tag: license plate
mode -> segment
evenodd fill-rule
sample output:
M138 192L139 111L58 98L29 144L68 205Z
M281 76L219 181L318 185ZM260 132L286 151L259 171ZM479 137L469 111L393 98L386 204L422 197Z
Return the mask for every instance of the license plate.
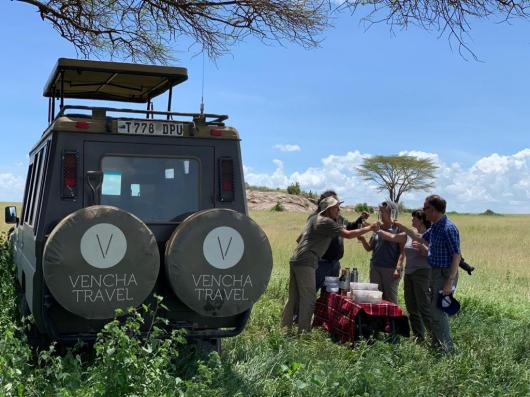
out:
M174 122L151 121L117 120L117 132L124 134L147 135L177 136L179 137L183 136L184 125L180 123Z

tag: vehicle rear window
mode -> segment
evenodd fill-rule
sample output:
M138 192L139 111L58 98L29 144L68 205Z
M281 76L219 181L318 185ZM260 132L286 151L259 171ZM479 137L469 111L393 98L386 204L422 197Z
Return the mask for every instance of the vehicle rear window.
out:
M146 222L158 223L173 222L181 219L183 214L194 212L198 210L199 202L199 160L192 158L167 158L116 156L107 156L102 159L103 182L101 192L101 204L116 206L132 213Z

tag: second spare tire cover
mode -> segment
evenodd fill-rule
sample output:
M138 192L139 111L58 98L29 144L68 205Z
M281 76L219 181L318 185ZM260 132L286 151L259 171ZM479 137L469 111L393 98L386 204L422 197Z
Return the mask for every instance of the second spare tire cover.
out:
M211 317L226 317L238 314L250 309L263 293L268 285L272 269L272 252L266 234L253 220L241 213L227 209L211 209L202 211L190 216L176 229L166 245L165 262L166 270L172 289L179 299L197 313Z
M46 242L43 257L43 272L46 283L52 294L61 306L73 313L87 319L106 319L114 317L116 309L123 309L140 306L152 291L158 276L160 264L159 250L154 236L148 227L137 217L127 212L114 207L98 205L81 209L65 217L53 230Z

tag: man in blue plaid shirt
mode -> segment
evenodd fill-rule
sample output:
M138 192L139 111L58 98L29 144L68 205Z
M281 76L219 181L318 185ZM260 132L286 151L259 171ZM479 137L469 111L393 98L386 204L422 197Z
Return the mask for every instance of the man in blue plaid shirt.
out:
M426 197L423 209L428 220L432 221L432 226L423 234L423 238L428 244L428 261L432 268L431 283L431 291L432 295L431 310L433 341L435 347L451 352L453 347L447 314L437 306L439 292L445 295L450 295L456 282L459 264L461 257L459 231L453 222L445 215L446 207L446 201L436 194Z
M461 257L459 231L453 222L445 215L446 207L446 201L438 195L430 195L425 200L423 210L428 220L432 222L432 226L422 235L418 234L396 221L397 226L415 240L424 243L429 247L422 247L427 250L428 261L432 269L430 287L432 296L431 303L431 321L433 344L435 348L451 353L453 346L447 314L437 306L439 293L450 296L456 283L459 265Z

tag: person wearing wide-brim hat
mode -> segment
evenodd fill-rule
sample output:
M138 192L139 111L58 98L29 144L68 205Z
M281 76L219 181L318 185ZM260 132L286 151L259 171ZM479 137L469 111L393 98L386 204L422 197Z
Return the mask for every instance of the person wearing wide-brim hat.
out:
M349 239L355 238L375 229L377 224L354 230L347 230L336 222L340 211L340 202L334 197L327 197L320 203L320 212L307 220L302 233L297 240L298 244L290 260L289 297L283 312L281 326L290 327L294 324L295 315L298 314L298 333L310 330L312 317L316 298L315 289L315 271L318 265L318 260L326 251L332 238L339 236Z
M319 260L315 275L316 279L316 283L315 287L317 292L323 288L326 277L339 277L340 269L341 268L340 261L344 255L344 241L342 237L336 236L331 241L326 251ZM369 217L369 213L364 211L355 221L351 222L339 214L336 220L338 224L343 226L348 230L352 230L361 228ZM327 190L322 193L317 203L318 207L311 216L320 213L320 203L326 198L332 196L339 200L336 192L332 190Z

